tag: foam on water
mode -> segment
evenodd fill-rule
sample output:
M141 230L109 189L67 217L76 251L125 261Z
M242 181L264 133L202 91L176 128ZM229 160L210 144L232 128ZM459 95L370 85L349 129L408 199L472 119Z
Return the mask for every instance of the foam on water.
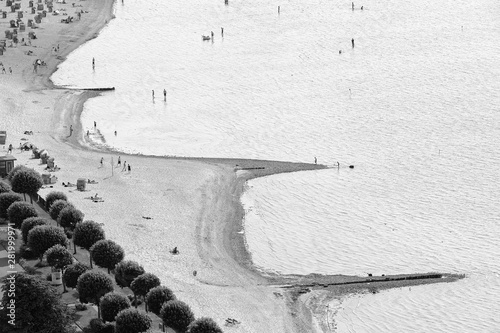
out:
M80 87L116 87L115 91L87 102L81 120L94 139L93 120L107 145L128 152L164 155L261 158L294 161L314 161L331 165L340 162L340 169L279 175L252 180L242 200L246 208L245 228L248 244L256 266L286 273L382 274L439 271L467 273L466 281L414 288L410 292L395 290L345 301L337 321L339 332L420 331L417 322L428 332L467 331L491 332L500 330L494 296L499 294L498 235L500 231L498 212L500 157L496 142L500 136L500 34L499 3L490 0L401 2L394 0L355 2L366 10L350 10L350 3L315 0L305 3L293 0L283 4L263 1L243 2L230 0L230 5L206 0L188 0L180 3L139 0L116 6L116 19L96 38L73 53L53 76L55 83ZM202 42L201 35L216 34L213 42ZM90 66L93 56L97 60L95 73ZM167 103L163 102L162 89L167 89ZM355 38L355 48L351 49L351 38ZM224 26L224 39L219 33Z

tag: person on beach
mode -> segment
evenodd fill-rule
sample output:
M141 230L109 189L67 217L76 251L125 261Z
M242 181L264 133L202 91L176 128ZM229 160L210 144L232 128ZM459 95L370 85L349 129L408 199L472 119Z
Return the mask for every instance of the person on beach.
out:
M128 172L131 172L131 168L130 164L126 167L128 167Z
M5 66L4 68L2 65L2 74L6 74Z
M116 137L117 135L117 131L115 129L114 134Z
M12 154L13 147L12 144L9 144L8 151L9 154Z
M126 170L126 166L127 164L125 160L124 162L122 171L125 171Z
M95 58L93 58L92 61L92 67L94 71L95 69Z
M119 155L118 160L118 161L117 165L121 165L121 158Z
M317 159L318 158L314 157L314 163L317 164Z
M214 34L212 30L211 32L211 37L212 41L214 37Z
M363 10L364 8L362 5L360 9Z
M221 27L221 37L225 36L224 35L224 29L225 28Z
M73 129L72 125L70 125L70 137L72 135Z
M94 121L94 130L96 127L96 121Z
M352 2L352 9L354 12L354 6L355 8L354 2Z
M101 166L103 166L103 156L100 161Z
M9 67L9 71L12 76L12 69L13 68Z
M278 6L278 14L280 14L280 6Z
M163 91L164 99L165 102L166 100L167 92L165 88Z
M87 137L89 137L89 130L87 130Z
M352 43L352 48L356 47L355 46L354 39L353 37L351 41Z
M154 90L152 90L152 95L153 101L155 97L154 94Z
M337 162L338 169L340 166L340 165L338 161Z

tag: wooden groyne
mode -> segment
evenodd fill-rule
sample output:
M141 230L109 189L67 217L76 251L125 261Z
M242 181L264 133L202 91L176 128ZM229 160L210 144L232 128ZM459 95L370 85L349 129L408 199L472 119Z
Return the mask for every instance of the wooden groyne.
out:
M115 90L115 87L105 87L103 88L81 88L81 90L98 91L110 91Z
M283 286L281 287L286 289L290 288L303 287L311 287L309 288L318 287L322 287L326 288L332 286L336 286L358 284L375 283L399 281L412 280L435 279L439 279L443 278L443 274L426 274L422 275L411 275L399 277L389 277L369 278L362 280L348 281L338 282L324 283L314 282L306 284L299 284Z

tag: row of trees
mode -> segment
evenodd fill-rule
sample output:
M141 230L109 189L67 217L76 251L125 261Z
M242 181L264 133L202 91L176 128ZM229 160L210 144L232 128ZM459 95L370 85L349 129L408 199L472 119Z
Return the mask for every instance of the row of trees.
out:
M67 201L66 195L61 192L51 192L45 197L46 209L52 218L58 222L57 226L51 225L49 220L37 216L37 212L31 204L24 201L22 196L11 191L16 187L0 180L0 215L5 211L8 218L21 232L24 245L38 257L41 263L45 257L48 264L55 269L63 270L63 288L76 288L81 302L95 304L98 308L98 318L91 323L91 329L95 332L140 333L151 329L152 321L148 314L137 310L139 300L144 301L146 312L151 311L161 318L165 326L171 327L178 332L197 332L217 333L222 331L211 318L196 318L187 304L177 299L170 289L161 285L159 278L153 274L147 272L136 262L124 259L125 254L121 246L111 240L106 240L104 231L100 225L94 221L83 221L84 214ZM68 248L70 238L73 242L74 254L78 245L90 253L90 267L81 263L73 263L73 257ZM114 292L113 281L109 275L113 271L115 282L121 287L129 287L135 296L132 303L127 297ZM33 173L22 168L16 170L10 179L18 179L28 182L29 177L15 174ZM92 270L93 261L98 266L107 269L108 275L101 271ZM5 293L2 301L6 304L10 301ZM27 282L25 274L18 274L22 280Z

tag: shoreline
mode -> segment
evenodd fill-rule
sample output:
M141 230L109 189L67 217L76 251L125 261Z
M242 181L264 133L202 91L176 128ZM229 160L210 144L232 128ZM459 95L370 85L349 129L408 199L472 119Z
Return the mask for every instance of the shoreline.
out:
M182 283L181 276L174 275L171 282L187 290L185 297L192 299L218 293L225 300L248 302L234 310L235 304L221 302L214 311L225 309L225 313L235 311L236 318L241 318L245 311L255 311L248 315L248 320L243 320L241 329L245 332L255 332L271 324L268 320L277 320L272 328L290 332L311 331L324 314L317 312L321 305L308 303L304 296L297 296L297 291L306 286L318 293L326 293L331 296L324 296L323 301L331 297L368 290L366 278L340 275L281 275L262 272L253 266L244 235L239 233L243 227L244 210L240 200L246 182L251 179L279 173L323 169L327 166L311 164L257 160L155 156L123 153L86 142L80 118L84 103L90 98L100 96L99 92L71 90L55 86L49 79L58 66L71 52L96 36L114 16L115 0L87 1L89 11L98 13L89 18L83 15L82 22L75 22L62 28L54 43L63 45L62 51L56 58L48 51L38 57L47 63L47 73L33 75L30 65L22 70L23 93L48 93L47 106L52 103L51 116L42 133L41 143L60 155L66 154L67 169L74 158L82 162L96 160L103 156L115 156L119 154L133 161L134 165L154 164L151 170L162 171L164 163L172 167L179 162L183 165L174 172L183 172L184 167L192 168L201 174L201 188L197 182L188 188L199 190L199 201L192 208L195 219L194 239L189 238L188 245L195 245L198 258L187 258L197 261L212 271L193 280L200 285L192 285L192 281ZM354 285L341 292L339 287L325 286L343 281L359 281L359 285ZM133 186L138 179L124 180L114 180L113 186L120 186L123 181L128 186ZM273 293L283 291L283 285L293 285L282 300ZM87 215L91 206L81 199L77 204ZM448 274L441 282L450 282L462 277ZM76 127L73 135L65 137L69 123ZM104 188L107 198L115 195L118 201L125 199ZM401 287L402 282L387 283L387 288ZM73 176L84 173L73 169L67 172ZM239 168L265 167L265 169L243 170ZM212 304L198 305L206 310ZM35 107L33 119L37 119L36 112L40 110ZM149 198L148 193L139 193L145 198ZM72 34L76 34L79 38L73 41ZM254 309L258 306L264 306L260 311ZM411 281L415 284L424 283L420 281ZM16 138L24 136L18 132ZM101 175L102 182L107 179Z

